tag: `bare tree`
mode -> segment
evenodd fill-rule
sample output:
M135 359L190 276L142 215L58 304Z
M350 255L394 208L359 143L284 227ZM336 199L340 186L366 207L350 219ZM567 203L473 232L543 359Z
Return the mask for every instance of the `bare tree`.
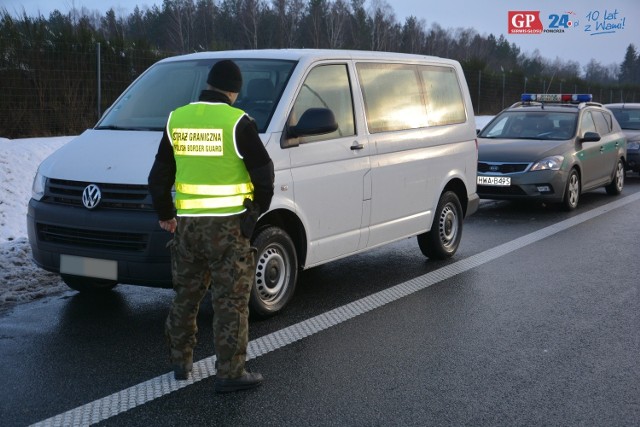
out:
M186 50L186 43L185 30L183 27L182 12L184 0L164 0L163 7L163 13L165 21L166 35L169 47L172 51L184 53Z
M445 29L436 23L432 23L431 27L428 33L426 47L427 45L426 53L432 55L446 57L450 57L449 50L452 38L449 31Z
M259 44L259 29L262 16L266 6L263 0L240 0L238 3L239 8L238 13L238 23L242 29L248 44L248 47L252 49L257 49Z
M592 59L589 63L583 67L585 74L585 79L591 82L602 83L613 83L615 80L615 75L617 67L615 64L613 64L607 68L594 59Z
M308 39L310 42L310 47L317 48L324 47L324 38L323 23L327 18L328 5L326 0L309 0L307 7L306 23Z
M326 28L328 44L328 47L334 49L343 47L344 41L344 35L346 27L349 21L349 11L348 6L344 0L337 0L331 4L330 10L326 18Z
M371 49L383 51L386 50L392 50L393 35L393 30L396 23L395 15L390 5L384 0L373 0L370 9L369 18L372 22L371 43Z
M303 12L305 8L305 4L303 0L274 0L273 5L277 18L278 26L277 31L279 34L277 47L285 47L289 48L295 45L296 36L303 16Z

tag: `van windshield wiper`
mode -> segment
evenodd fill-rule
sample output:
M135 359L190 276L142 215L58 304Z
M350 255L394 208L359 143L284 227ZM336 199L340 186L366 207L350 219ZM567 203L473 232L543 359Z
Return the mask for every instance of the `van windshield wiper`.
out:
M113 125L107 125L105 126L100 126L95 128L95 129L100 130L137 130L133 128L124 127Z
M162 131L163 129L164 128L152 127L125 127L113 125L108 125L104 126L100 126L93 129L100 130L112 130L133 131Z

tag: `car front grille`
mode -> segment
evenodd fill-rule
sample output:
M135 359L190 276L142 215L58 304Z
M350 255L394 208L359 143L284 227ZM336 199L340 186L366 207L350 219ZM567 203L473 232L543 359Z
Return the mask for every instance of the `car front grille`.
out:
M126 251L141 252L146 250L147 244L147 235L138 233L115 232L96 230L88 230L43 224L37 224L38 237L41 241L46 242L88 248L95 248Z
M481 173L499 173L503 174L523 172L529 167L529 163L500 163L478 162L478 166L477 170Z
M99 187L102 196L98 208L103 209L136 210L152 210L151 199L146 185L106 184L95 184ZM84 190L91 182L84 182L55 179L49 179L47 185L45 197L47 202L62 205L83 207L82 196Z

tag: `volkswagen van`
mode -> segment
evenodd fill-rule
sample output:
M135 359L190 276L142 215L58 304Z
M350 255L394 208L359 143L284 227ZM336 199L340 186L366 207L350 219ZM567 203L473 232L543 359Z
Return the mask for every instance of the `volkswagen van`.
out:
M255 119L261 138L275 165L275 193L270 208L259 220L251 242L257 249L257 266L250 304L252 315L267 316L282 310L293 294L300 271L416 235L419 248L424 255L435 260L453 257L460 243L464 218L477 210L479 201L476 191L477 149L474 115L465 78L458 62L435 57L377 52L305 49L205 52L163 59L149 68L127 88L96 124L43 161L37 172L28 209L28 235L35 262L44 269L58 273L71 288L84 292L104 291L120 284L171 287L170 256L166 245L171 236L160 228L147 190L147 179L170 111L198 99L212 65L220 59L233 59L243 72L243 86L235 105Z

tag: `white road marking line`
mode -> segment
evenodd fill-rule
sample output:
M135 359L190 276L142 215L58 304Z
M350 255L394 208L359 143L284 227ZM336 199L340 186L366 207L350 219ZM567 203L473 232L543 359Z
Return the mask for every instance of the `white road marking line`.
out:
M250 342L247 351L247 360L254 359L351 319L359 315L375 309L424 289L430 286L481 265L519 249L640 199L640 193L635 193L595 209L588 211L459 261L374 294L324 313L257 339ZM215 375L215 355L194 363L192 375L188 381L175 381L172 372L162 375L34 424L39 427L60 426L82 426L94 424L125 412L129 410Z

